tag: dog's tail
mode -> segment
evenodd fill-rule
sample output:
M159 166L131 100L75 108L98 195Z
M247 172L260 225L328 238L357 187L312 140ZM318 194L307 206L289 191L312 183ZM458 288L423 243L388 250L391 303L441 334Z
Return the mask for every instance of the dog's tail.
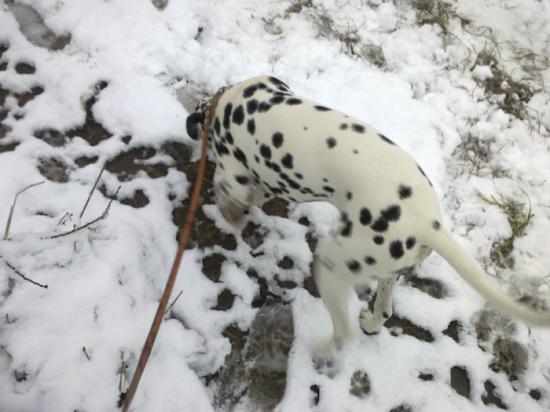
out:
M457 272L460 276L464 279L486 299L493 306L533 325L542 326L550 326L550 313L537 312L530 309L523 305L517 303L509 296L497 289L489 280L488 276L474 260L470 257L467 254L455 239L442 227L437 229L431 230L424 240L426 244L434 250L448 262Z

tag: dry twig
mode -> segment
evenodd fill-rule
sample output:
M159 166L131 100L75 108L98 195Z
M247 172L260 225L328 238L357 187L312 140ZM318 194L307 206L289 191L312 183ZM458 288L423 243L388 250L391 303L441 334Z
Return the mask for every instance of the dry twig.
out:
M96 188L104 170L105 170L106 164L105 162L99 173L91 189L87 199L79 216L81 219L87 207L92 195Z
M8 217L5 229L4 237L3 240L7 240L9 235L9 232L16 203L18 196L27 190L31 188L42 184L46 181L42 181L37 183L31 184L18 191L15 195L14 198Z
M81 226L75 228L69 231L47 237L44 239L54 239L70 235L74 233L84 229L94 224L103 219L107 216L110 209L112 202L116 199L112 198L109 202L106 208L102 214L96 218L92 220ZM119 186L114 196L116 197L121 186Z
M48 285L42 284L35 281L26 276L19 271L16 267L6 260L4 259L5 264L15 273L22 278L27 281L37 286L44 288L48 288Z

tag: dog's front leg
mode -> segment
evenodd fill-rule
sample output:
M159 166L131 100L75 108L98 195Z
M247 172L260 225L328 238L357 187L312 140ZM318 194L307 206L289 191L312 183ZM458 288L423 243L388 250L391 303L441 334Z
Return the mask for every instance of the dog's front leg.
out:
M360 320L360 324L363 330L368 334L375 334L379 333L385 321L393 315L392 304L392 293L397 277L392 275L389 277L378 281L377 293L374 305L374 309L373 312L366 310L361 313Z

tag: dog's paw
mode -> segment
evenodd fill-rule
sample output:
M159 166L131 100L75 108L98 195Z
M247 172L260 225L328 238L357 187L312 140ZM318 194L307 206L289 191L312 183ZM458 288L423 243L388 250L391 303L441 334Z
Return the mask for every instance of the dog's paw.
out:
M361 312L359 322L362 329L365 334L370 335L375 335L380 333L384 320L376 318L372 312L366 310Z

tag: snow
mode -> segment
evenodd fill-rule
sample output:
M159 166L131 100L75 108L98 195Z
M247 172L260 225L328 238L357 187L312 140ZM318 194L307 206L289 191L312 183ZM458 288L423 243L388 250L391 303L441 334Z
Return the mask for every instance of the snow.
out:
M119 392L121 359L129 366L122 372L122 390L126 390L163 288L176 248L176 231L171 211L188 197L191 184L183 171L171 166L165 176L151 178L143 170L125 182L106 169L82 219L78 217L103 163L129 150L146 146L159 150L165 143L176 141L198 148L185 134L185 119L191 107L181 105L181 95L196 97L214 92L221 87L261 73L273 74L288 83L296 93L367 121L411 153L430 177L442 201L446 223L501 287L517 298L527 294L550 304L550 135L549 0L456 0L455 13L471 21L466 26L450 15L446 34L439 24L419 25L409 2L316 0L291 13L289 1L169 1L162 11L149 0L94 2L84 1L28 0L0 5L0 46L9 46L0 59L0 104L3 90L9 90L0 113L8 112L1 124L10 128L3 138L0 124L0 226L2 235L14 194L31 183L47 181L19 196L8 240L0 240L0 411L115 410ZM525 346L530 363L515 383L489 367L494 354L490 344L481 345L476 335L476 321L485 304L440 257L432 255L419 267L418 277L440 280L450 295L438 300L400 281L395 291L394 312L433 334L434 342L421 341L395 328L384 328L378 336L360 336L359 341L338 355L336 368L316 368L311 347L331 335L330 319L321 302L302 287L314 258L305 239L308 229L316 239L330 234L338 219L335 208L324 203L291 205L288 220L254 208L249 217L265 235L259 246L250 246L223 218L215 205L204 205L203 212L221 233L237 236L235 251L219 245L186 250L173 295L183 291L164 321L133 404L132 411L216 411L215 394L206 380L223 366L232 344L223 333L230 324L246 330L255 318L259 285L248 273L251 268L292 306L295 338L288 359L285 391L276 411L388 411L405 404L413 411L442 411L496 410L481 401L486 379L494 383L500 398L513 411L542 411L550 409L550 331L516 323L515 332L503 331L495 323L494 337L504 336ZM530 206L534 215L523 236L514 240L514 268L502 269L489 259L492 244L512 233L503 211L482 201L480 193L487 197L501 195ZM95 97L90 113L112 136L92 146L80 135L58 148L34 137L38 130L53 129L65 132L83 125L87 116L84 103ZM505 111L504 100L488 96L483 85L496 77L500 70L510 74L503 83L524 82L533 89L523 118ZM150 201L138 209L114 200L105 219L69 236L50 238L101 216L119 185L118 199L131 198L139 188ZM69 166L69 181L63 184L45 179L37 169L40 159L54 157ZM460 143L471 136L490 149L476 169L460 153ZM469 400L450 387L450 369L455 365L466 367L472 388ZM218 283L205 276L202 258L214 252L226 255ZM350 395L350 380L356 370L366 371L372 388L364 398ZM363 44L380 46L386 63L381 68L359 55ZM236 297L229 311L213 310L218 296L226 288ZM497 48L498 67L475 62L477 53ZM442 333L454 319L463 325L459 343ZM162 151L139 164L177 163ZM45 90L24 105L18 96L38 86ZM52 38L70 35L70 41L62 48L50 51ZM25 282L7 263L37 282L48 285L47 289ZM349 306L355 315L367 305L355 296ZM17 63L32 64L35 73L18 74ZM292 269L281 269L277 263L287 256L293 260ZM98 157L96 162L79 168L77 158ZM285 291L276 282L291 280L299 286ZM316 406L310 386L320 385L319 402ZM426 383L417 377L424 371L435 376ZM538 401L528 394L535 388L543 397ZM1 149L11 143L19 144L13 152ZM305 216L312 228L298 223Z

